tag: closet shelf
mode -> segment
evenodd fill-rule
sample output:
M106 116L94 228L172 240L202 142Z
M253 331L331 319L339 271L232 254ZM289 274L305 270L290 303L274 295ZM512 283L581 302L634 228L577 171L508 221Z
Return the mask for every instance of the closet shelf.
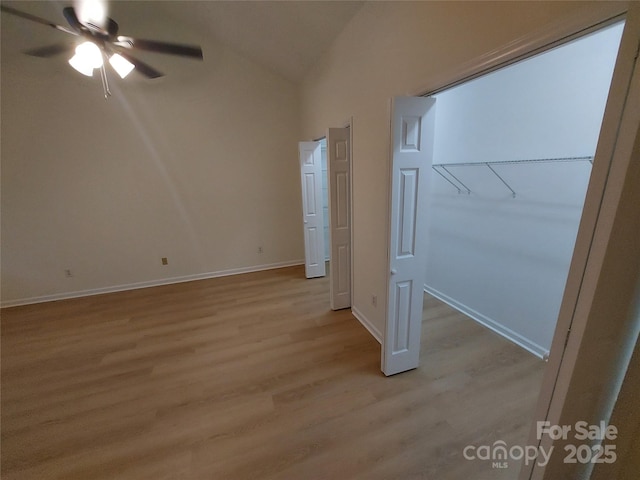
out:
M470 196L471 190L455 175L449 169L449 167L486 167L492 172L511 193L513 198L516 198L516 193L513 189L493 167L503 165L519 165L537 163L556 163L579 162L586 162L593 163L593 156L584 156L582 157L548 158L540 159L530 159L503 161L483 162L467 162L457 163L435 164L432 165L433 170L454 187L460 195L464 191Z

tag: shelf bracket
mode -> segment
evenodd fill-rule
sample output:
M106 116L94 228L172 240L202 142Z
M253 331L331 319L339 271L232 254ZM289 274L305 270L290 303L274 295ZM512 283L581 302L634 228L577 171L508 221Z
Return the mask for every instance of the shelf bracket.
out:
M494 170L489 163L485 163L485 164L495 175L511 192L513 198L516 198L516 193L502 177Z
M461 181L447 169L445 165L440 165L442 169L464 188L466 190L468 195L472 194L471 193L471 190Z
M462 192L460 188L453 182L443 174L439 170L435 165L432 167L434 171L440 175L440 176L457 189L458 193L459 194L463 193Z

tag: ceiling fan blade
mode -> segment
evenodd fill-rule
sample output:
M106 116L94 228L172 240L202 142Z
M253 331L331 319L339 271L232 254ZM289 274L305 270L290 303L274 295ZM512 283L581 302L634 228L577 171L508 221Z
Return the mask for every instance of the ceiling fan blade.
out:
M47 58L67 52L73 51L73 46L67 44L59 43L41 47L34 48L26 51L24 53L31 56Z
M73 7L65 7L63 10L63 14L65 18L71 27L75 30L80 32L87 28L80 22Z
M196 45L189 45L170 43L160 41L140 39L129 37L125 37L119 36L117 44L124 47L129 48L154 52L190 57L202 60L203 58L203 53L201 47Z
M65 32L70 34L77 35L78 33L56 24L40 17L9 7L5 5L0 5L0 11L19 17Z
M139 73L147 77L152 79L157 78L164 76L164 74L142 61L126 53L127 52L118 51L118 54L130 62L135 66L135 70Z
M116 38L114 37L118 34L119 26L117 22L110 18L107 18L107 31L111 39Z

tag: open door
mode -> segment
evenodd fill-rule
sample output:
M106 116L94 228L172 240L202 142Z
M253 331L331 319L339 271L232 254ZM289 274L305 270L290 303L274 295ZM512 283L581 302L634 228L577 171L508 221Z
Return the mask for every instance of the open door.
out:
M306 278L324 277L326 273L324 255L324 225L322 205L322 180L321 147L320 142L299 142L299 150L301 177L304 237L305 253L305 272Z
M390 233L387 313L382 352L382 371L387 376L416 368L419 362L424 283L426 263L426 239L427 221L425 213L432 162L435 119L435 99L420 97L397 97L393 99L391 141Z
M329 128L327 135L327 155L329 195L330 255L331 262L330 271L330 302L332 311L351 307L351 231L350 178L350 128Z

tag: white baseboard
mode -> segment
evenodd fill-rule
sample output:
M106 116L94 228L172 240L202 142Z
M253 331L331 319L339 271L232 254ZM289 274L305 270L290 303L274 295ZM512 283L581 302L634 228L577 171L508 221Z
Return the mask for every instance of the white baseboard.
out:
M378 328L363 314L357 308L352 306L351 311L354 316L371 334L381 345L382 343L382 335Z
M0 302L0 307L3 308L47 302L109 293L146 288L164 285L194 281L260 271L282 268L304 264L304 260L296 260L262 265L197 274L126 284L112 286L94 289L70 292L4 301Z
M538 357L544 359L548 358L549 351L537 344L522 336L510 329L461 303L441 292L435 289L425 285L423 290L427 293L440 300L491 330L523 348Z

